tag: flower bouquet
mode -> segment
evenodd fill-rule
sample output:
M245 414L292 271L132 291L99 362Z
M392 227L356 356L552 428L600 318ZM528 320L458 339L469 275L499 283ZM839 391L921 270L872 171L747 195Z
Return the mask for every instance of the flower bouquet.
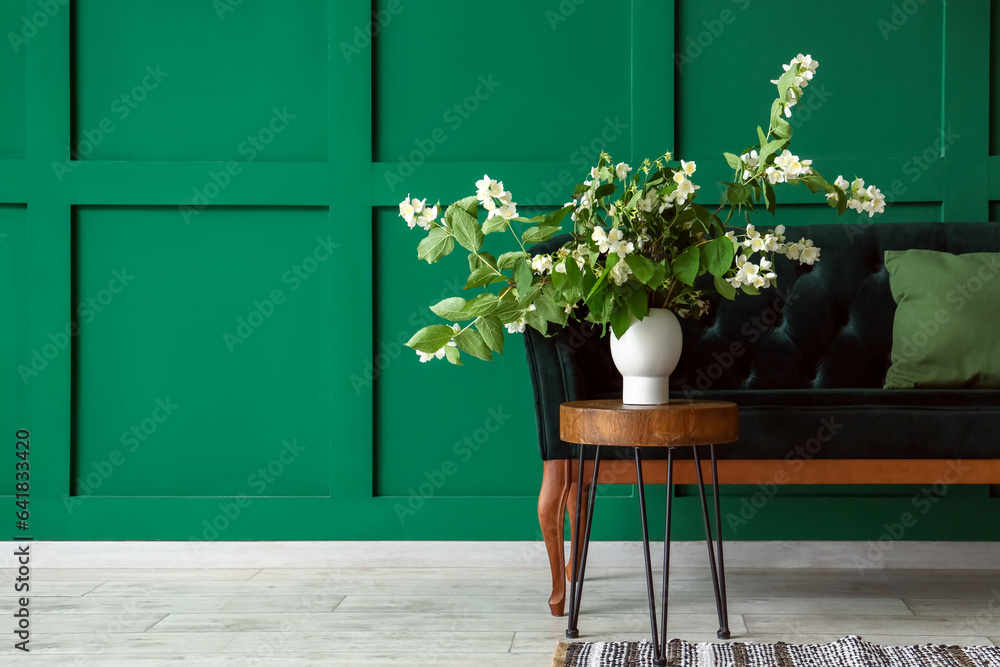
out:
M710 292L732 300L740 293L753 296L775 283L773 264L779 256L808 265L820 260L820 250L810 239L789 240L782 224L760 233L750 221L750 213L762 208L774 215L776 184L805 185L813 194L822 192L839 216L849 209L872 216L884 210L885 200L879 189L857 178L850 183L841 176L829 183L811 165L788 149L793 131L788 121L819 66L809 55L798 54L773 83L778 87L767 130L757 127L758 143L739 153L723 154L735 174L715 212L696 202L699 188L692 180L698 167L694 161L673 162L670 152L634 168L603 153L585 181L574 188L573 199L554 212L530 218L520 217L513 196L502 183L487 176L476 182L476 193L448 206L439 220L441 205L408 196L399 204L399 214L411 228L419 227L428 233L418 246L418 258L433 264L453 251L456 243L468 251L469 274L463 289L474 292L472 298L448 297L430 308L449 324L433 324L418 331L407 343L423 361L441 357L460 365L462 351L484 360L503 351L505 333L523 332L527 325L550 335L550 324L565 325L570 317L609 326L620 339L633 323L646 317L652 308L667 308L680 317L698 318L706 312ZM548 240L562 230L568 216L571 239L552 253L531 253L529 246ZM512 250L496 256L482 249L485 234L512 233ZM729 227L733 216L745 215L746 226ZM480 208L486 213L484 222L479 222ZM718 215L728 206L725 221Z

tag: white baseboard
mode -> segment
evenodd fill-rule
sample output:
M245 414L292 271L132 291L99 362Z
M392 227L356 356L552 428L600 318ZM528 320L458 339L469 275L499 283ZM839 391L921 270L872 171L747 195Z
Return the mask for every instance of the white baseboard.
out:
M286 541L274 542L40 541L30 542L31 564L33 568L253 568L532 567L547 568L547 555L542 542ZM724 544L727 567L763 568L970 569L1000 569L1000 542L865 542L803 541L731 542ZM642 567L642 554L640 542L593 542L587 563L592 567ZM707 549L703 542L672 542L671 564L677 567L704 567ZM15 542L8 542L0 567L16 567ZM663 543L653 544L654 562L659 562Z

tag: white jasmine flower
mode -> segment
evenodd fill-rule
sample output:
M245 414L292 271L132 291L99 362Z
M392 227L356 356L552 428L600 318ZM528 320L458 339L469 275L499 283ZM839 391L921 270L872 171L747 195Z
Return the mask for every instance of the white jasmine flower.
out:
M425 353L418 350L416 352L419 358L421 363L425 363L433 359L440 359L444 358L445 354L445 350L442 346L442 348L433 353Z
M689 177L695 173L696 169L696 162L694 161L686 162L688 161L680 160L680 166L683 173Z
M810 174L812 171L810 167L811 160L801 161L798 156L794 155L786 148L780 155L775 158L774 165L780 169L784 175L786 180L790 180L795 179L801 176Z
M725 233L725 237L730 239L734 245L738 247L742 244L736 237L734 231L729 231Z
M637 196L636 205L637 210L644 212L652 212L658 200L657 193L650 191L645 198Z
M505 327L508 333L523 333L526 327L526 318L522 316L517 321L505 324Z
M868 210L870 218L876 213L883 213L885 206L885 198L881 191L874 186L869 186L866 191L871 204L870 208Z
M595 197L593 191L587 191L581 195L579 204L580 208L584 208L589 209L593 208L595 203Z
M748 285L752 285L757 279L759 270L759 266L749 261L744 260L737 274L736 278L741 282Z
M607 235L607 244L608 248L607 252L618 254L620 258L624 259L626 255L634 251L634 244L630 241L624 240L623 234L619 228L613 228Z
M414 227L416 223L415 216L421 213L425 205L426 199L422 200L415 198L410 199L409 194L399 205L399 216L404 218L410 228Z
M595 166L596 167L592 167L589 173L589 176L592 181L600 181L600 172L599 168Z
M784 234L786 229L784 225L780 224L774 229L774 233L778 239L779 242L783 242L785 239Z
M599 251L602 253L608 252L610 248L608 236L603 227L595 227L590 237L597 243Z
M629 173L632 169L629 165L623 162L621 162L616 165L615 170L615 174L618 179L623 181L627 178Z
M808 240L801 253L800 262L804 264L812 265L819 260L820 248L814 247L812 241Z
M779 242L777 237L771 234L766 234L763 238L762 243L764 251L771 252L776 252L780 246L779 247Z
M425 207L420 213L419 217L414 220L415 224L419 225L422 229L429 230L432 222L435 220L438 214L438 206L435 205L430 207ZM412 224L409 226L412 228Z
M814 262L819 260L820 249L813 246L813 241L803 238L799 241L789 246L787 255L790 259L797 260L802 264L807 264L812 265Z
M575 303L571 304L565 305L564 312L568 314L572 312L574 310L579 307L579 303Z
M768 180L773 185L785 182L785 177L784 173L772 165L767 168L764 173Z
M484 174L484 177L476 182L477 193L477 197L481 202L484 197L488 195L492 181L488 176Z
M536 275L545 275L552 272L553 266L553 262L551 257L547 255L536 255L531 262L531 268Z
M619 261L612 269L610 275L613 282L618 286L620 286L624 284L632 273L631 269L625 261Z
M565 274L567 273L566 260L563 260L556 264L554 268L554 272Z
M516 204L512 202L504 203L498 208L490 210L489 218L495 217L499 216L509 221L517 216Z
M678 183L677 188L674 193L674 199L677 204L683 205L689 196L694 194L697 189L700 189L700 186L696 186L689 180L685 179Z
M584 254L587 250L587 246L583 244L579 244L577 248L572 253L572 257L577 262L578 268L582 270L586 262L586 259Z

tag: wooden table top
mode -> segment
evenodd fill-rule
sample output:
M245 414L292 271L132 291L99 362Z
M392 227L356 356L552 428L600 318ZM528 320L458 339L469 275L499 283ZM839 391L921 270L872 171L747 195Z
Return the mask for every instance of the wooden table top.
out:
M650 406L625 405L619 400L596 400L569 402L560 404L560 438L567 442L582 444L636 447L667 447L727 443L739 438L738 405L726 402L673 399L669 404Z

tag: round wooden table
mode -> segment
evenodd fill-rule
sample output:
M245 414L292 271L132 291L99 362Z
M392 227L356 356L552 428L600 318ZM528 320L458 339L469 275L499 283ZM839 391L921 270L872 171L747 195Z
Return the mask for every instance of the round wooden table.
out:
M617 446L634 448L652 637L655 665L666 665L667 599L670 545L673 451L677 447L691 447L696 468L710 564L720 626L718 637L725 640L730 637L726 599L721 514L717 485L717 467L714 445L734 441L739 437L738 406L732 403L675 399L666 405L647 406L627 405L617 400L594 400L563 403L560 407L560 438L566 442L596 446L588 508L581 551L580 534L584 460L584 447L579 447L576 515L567 637L574 638L580 636L577 628L600 462L600 447ZM662 614L662 626L658 636L640 451L647 447L667 447L667 483ZM713 547L712 530L698 450L698 445L708 445L710 451L715 518L718 534L717 547Z

